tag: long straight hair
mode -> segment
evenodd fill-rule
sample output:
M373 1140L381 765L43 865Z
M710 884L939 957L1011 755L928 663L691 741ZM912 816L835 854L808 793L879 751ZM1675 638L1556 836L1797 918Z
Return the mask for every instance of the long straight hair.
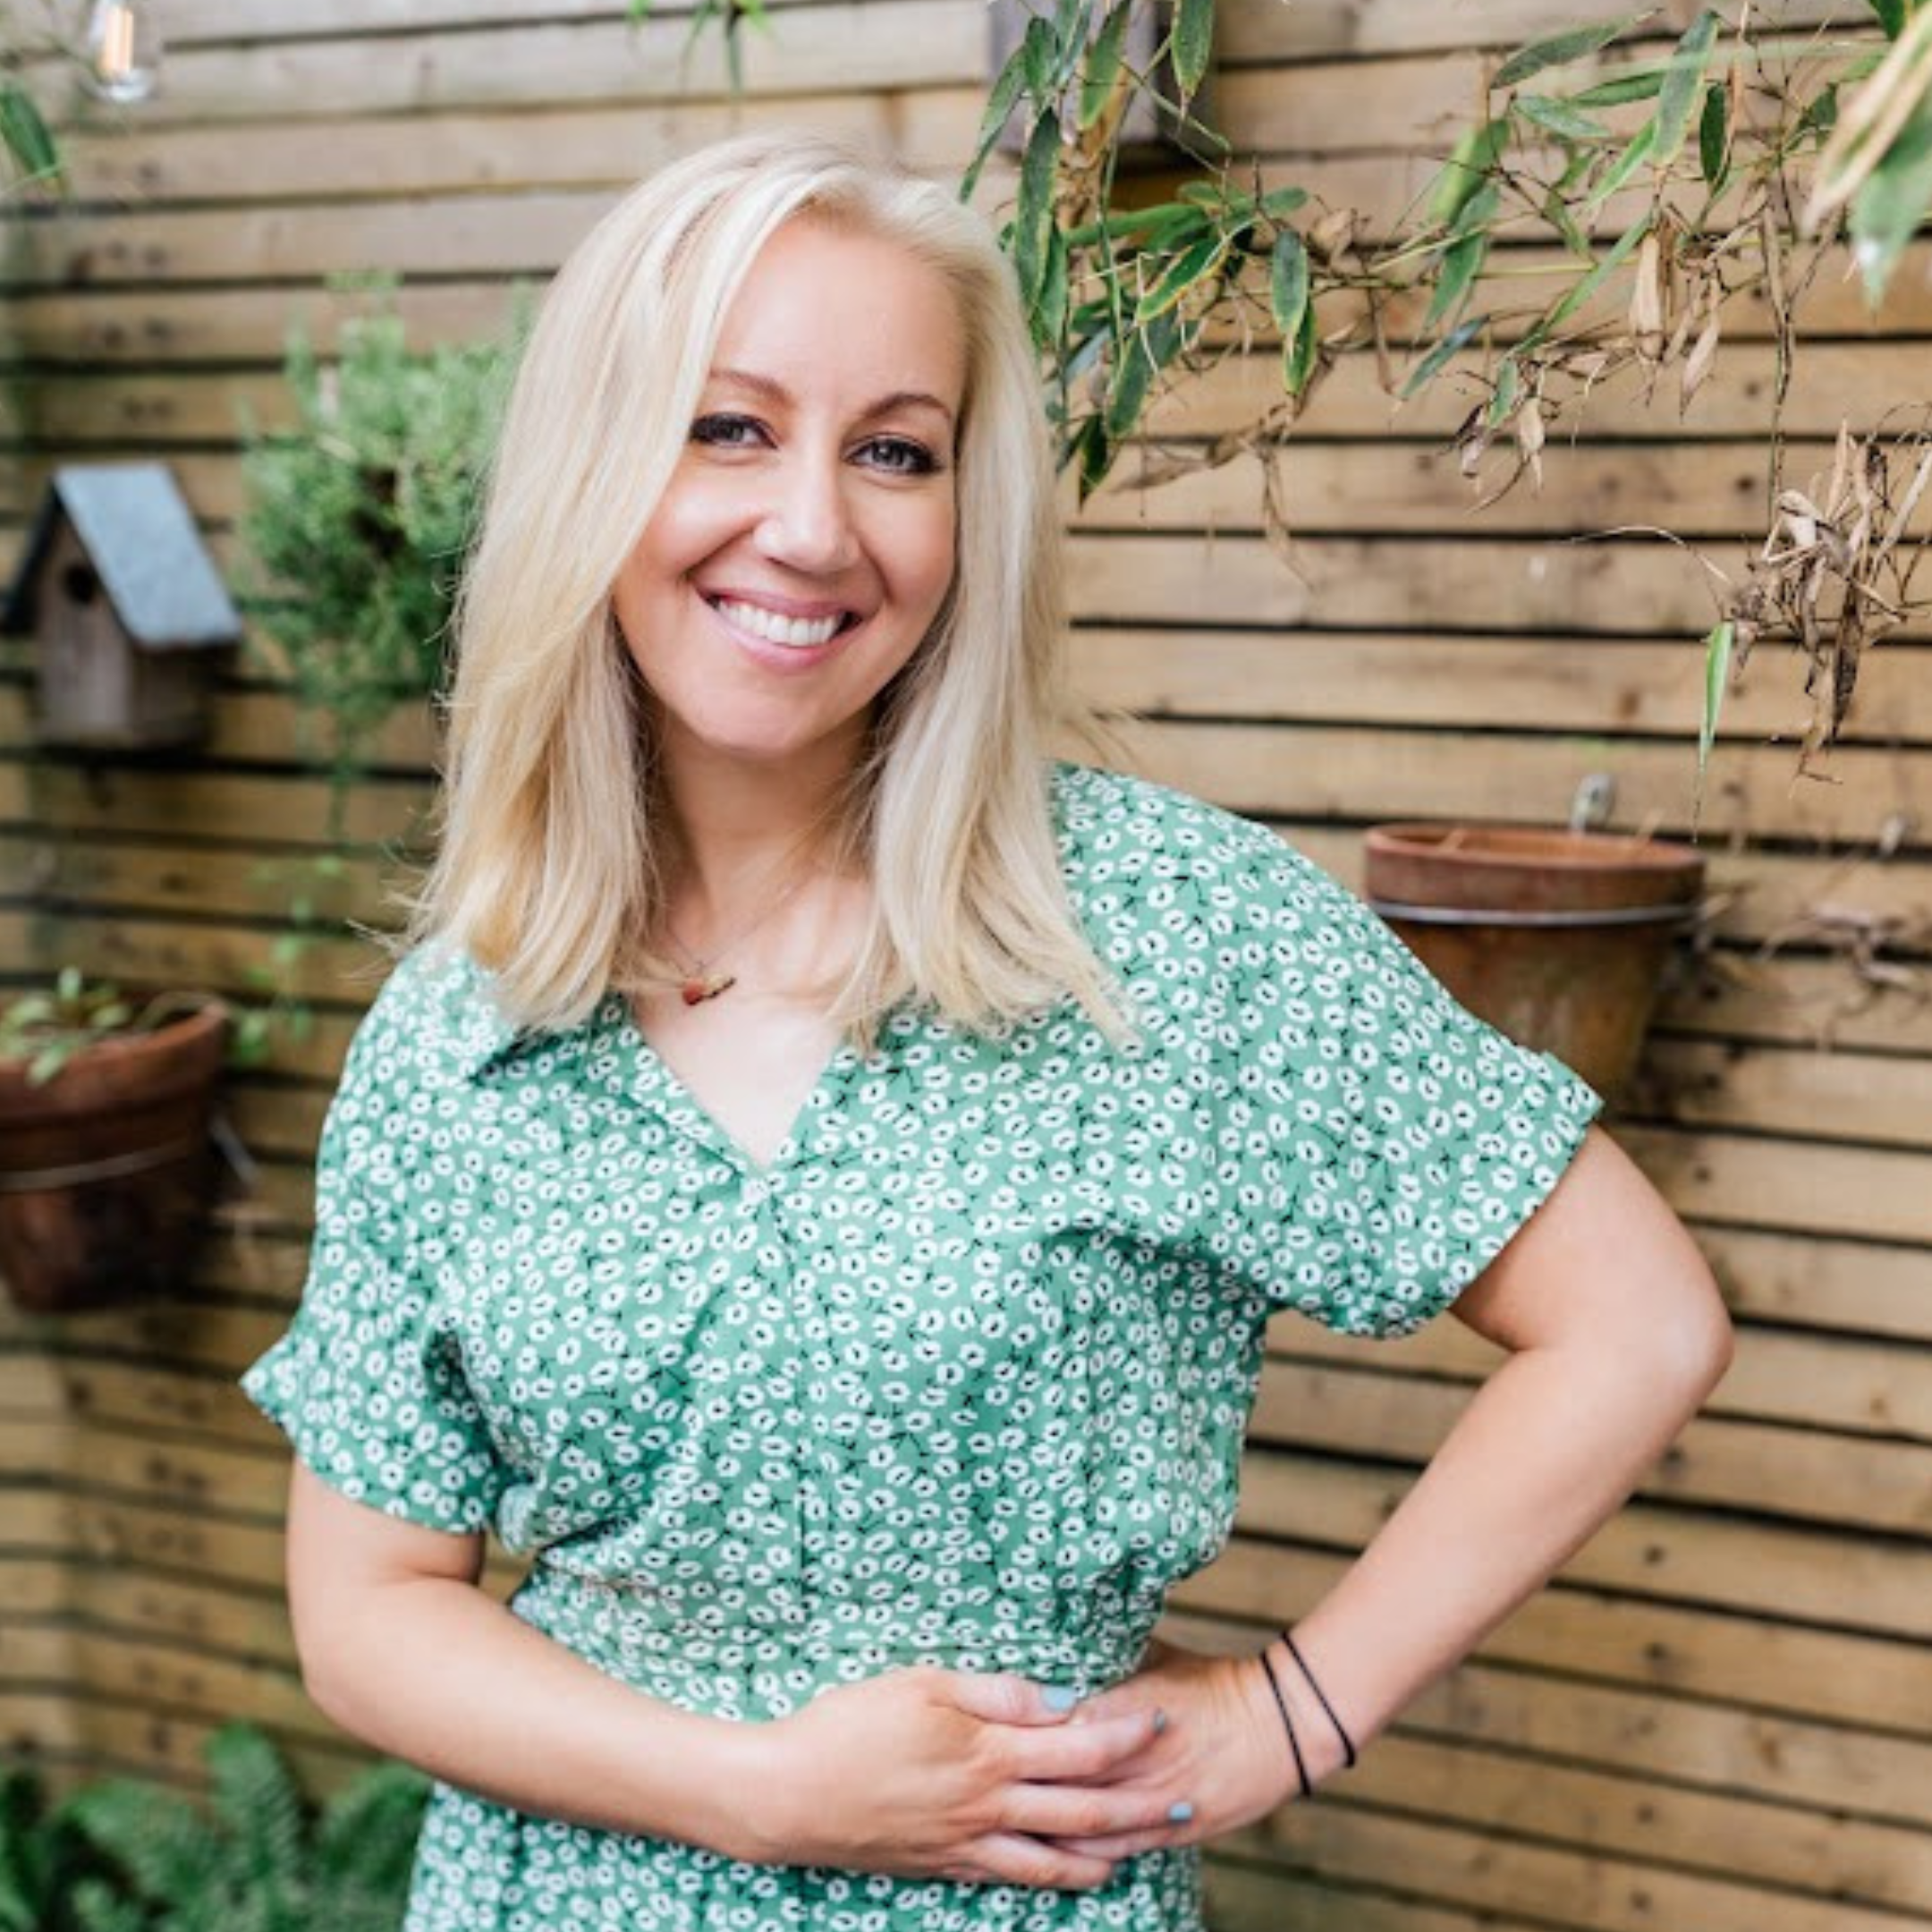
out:
M654 709L616 628L611 591L681 460L728 307L758 250L786 221L818 219L890 241L932 267L953 291L966 337L969 373L958 435L956 575L935 625L879 699L844 834L870 873L874 911L835 1011L850 1036L869 1041L886 1010L909 996L970 1030L992 1030L1071 996L1113 1034L1123 1030L1115 995L1072 911L1061 877L1047 793L1047 743L1064 714L1063 587L1053 479L1030 343L1007 265L981 221L936 186L818 137L771 133L718 143L669 166L619 202L569 258L542 304L512 395L459 611L439 852L411 909L411 938L462 948L491 973L504 1017L532 1030L577 1023L609 989L633 990L662 977L650 946L662 913L667 816L657 781Z

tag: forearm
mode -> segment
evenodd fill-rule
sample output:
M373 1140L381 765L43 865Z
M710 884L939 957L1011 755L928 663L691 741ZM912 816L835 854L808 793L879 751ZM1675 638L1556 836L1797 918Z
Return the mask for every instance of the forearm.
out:
M1532 1593L1615 1511L1672 1438L1697 1396L1690 1387L1665 1400L1642 1373L1567 1361L1559 1352L1531 1351L1511 1357L1488 1380L1394 1515L1330 1592L1296 1623L1297 1640L1359 1744L1376 1733ZM1311 1699L1296 1708L1312 1744L1325 1745L1326 1720ZM1284 1688L1293 1695L1297 1673L1284 1672Z
M1463 1322L1512 1352L1485 1384L1400 1508L1331 1593L1297 1623L1297 1637L1323 1688L1352 1730L1371 1736L1542 1583L1620 1505L1710 1391L1730 1359L1730 1328L1714 1283L1685 1232L1614 1145L1593 1132L1566 1179L1456 1306ZM1327 1727L1314 1705L1314 1736Z
M301 1647L305 1680L318 1707L354 1736L453 1784L521 1810L597 1827L678 1840L740 1857L747 1789L756 1788L760 1728L691 1714L626 1688L520 1620L470 1581L428 1576L338 1592L313 1607Z

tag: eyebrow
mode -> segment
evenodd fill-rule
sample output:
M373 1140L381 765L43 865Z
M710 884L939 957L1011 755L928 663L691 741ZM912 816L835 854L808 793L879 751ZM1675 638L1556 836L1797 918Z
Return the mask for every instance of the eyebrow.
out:
M942 399L928 392L907 389L893 391L869 403L862 413L867 420L891 414L905 408L923 408L938 413L951 425L954 412ZM788 405L794 401L790 391L775 378L752 371L722 367L711 370L711 380L741 388L774 404Z

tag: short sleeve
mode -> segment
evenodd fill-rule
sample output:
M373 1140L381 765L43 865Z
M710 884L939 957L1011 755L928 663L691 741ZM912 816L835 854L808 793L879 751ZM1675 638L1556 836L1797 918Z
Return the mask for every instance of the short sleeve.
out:
M1223 968L1220 1089L1230 1099L1216 1245L1250 1276L1269 1307L1292 1309L1338 1331L1372 1337L1410 1334L1449 1304L1498 1252L1558 1182L1601 1104L1587 1085L1554 1058L1520 1047L1461 1007L1368 908L1273 835L1256 826L1247 864L1238 863L1216 962Z
M287 1334L243 1375L242 1391L289 1438L298 1458L323 1480L354 1500L435 1530L466 1534L487 1527L509 1479L463 1374L458 1339L436 1319L434 1297L413 1260L405 1210L412 1193L428 1183L411 1130L412 1088L423 1076L397 983L411 971L405 963L360 1030L326 1121L318 1157L316 1232L301 1305Z

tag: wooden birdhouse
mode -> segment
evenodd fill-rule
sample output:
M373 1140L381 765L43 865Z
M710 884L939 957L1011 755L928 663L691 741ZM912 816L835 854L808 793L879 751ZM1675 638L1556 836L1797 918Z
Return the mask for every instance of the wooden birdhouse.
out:
M169 470L158 462L65 466L55 470L8 597L0 628L36 640L39 696L37 735L49 744L89 748L151 749L191 744L205 733L212 683L227 651L241 640L242 623Z

